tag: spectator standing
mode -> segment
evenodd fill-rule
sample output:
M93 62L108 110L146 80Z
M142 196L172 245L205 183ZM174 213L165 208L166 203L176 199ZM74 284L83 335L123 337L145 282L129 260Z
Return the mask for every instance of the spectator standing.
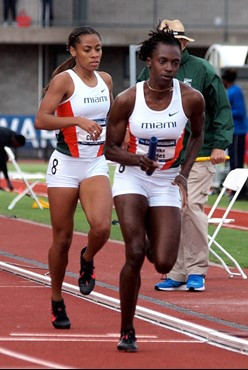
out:
M42 23L43 27L47 26L48 25L49 27L53 25L54 15L54 13L53 0L42 0Z
M16 0L4 0L3 3L3 17L4 21L3 26L6 27L10 25L15 26L17 26L16 19ZM9 20L9 15L11 16L11 20Z
M24 136L13 131L8 128L2 127L0 127L0 172L3 172L5 178L7 183L7 185L10 191L13 191L13 186L9 178L7 165L8 157L8 156L4 148L5 146L15 148L17 148L25 145L26 140Z
M248 130L247 123L248 125L246 106L244 94L240 86L236 83L237 75L237 70L229 68L225 70L222 75L222 79L224 84L231 107L234 124L234 130L233 139L232 143L228 146L228 151L230 158L230 170L237 168L244 168L245 144L246 134ZM239 198L240 199L242 198L247 199L245 195L246 190L244 186L240 193Z
M168 291L177 290L201 291L205 290L205 279L208 269L209 261L208 257L209 253L208 244L208 221L204 209L215 172L215 165L225 161L225 150L232 141L233 129L233 124L232 115L229 103L222 80L217 74L211 65L204 59L189 54L186 48L188 43L195 40L185 35L185 30L181 20L162 20L161 27L167 26L172 29L176 38L180 41L182 48L182 57L180 67L176 76L180 80L194 88L202 93L206 101L205 118L204 141L202 148L198 155L202 157L210 157L210 160L202 162L195 162L190 172L188 180L188 206L184 208L182 215L182 226L181 241L177 260L172 270L167 274L167 278L155 285L155 289ZM149 69L145 68L138 77L138 81L149 79ZM187 124L184 140L184 149L186 146L190 132L189 126ZM185 155L185 149L181 153L183 159Z

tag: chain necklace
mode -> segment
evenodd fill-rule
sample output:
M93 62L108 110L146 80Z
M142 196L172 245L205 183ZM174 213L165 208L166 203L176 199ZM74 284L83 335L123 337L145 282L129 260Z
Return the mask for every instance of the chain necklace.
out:
M81 73L77 72L78 67L77 69L76 65L73 69L72 67L73 70L80 78L84 80L85 78L89 83L93 83L93 82L95 79L95 75L91 76L93 77L87 77L89 76L82 74L81 76Z
M146 81L148 88L152 91L158 92L173 91L173 87L171 87L161 90L156 89L152 88L149 84L149 80Z

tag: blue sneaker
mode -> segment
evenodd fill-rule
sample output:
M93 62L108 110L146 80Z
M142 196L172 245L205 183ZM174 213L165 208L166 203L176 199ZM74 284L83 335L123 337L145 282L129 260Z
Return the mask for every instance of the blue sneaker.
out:
M204 291L205 289L205 282L204 275L200 275L192 274L188 276L187 284L186 285L186 289L189 291Z
M155 285L155 290L161 291L159 290L165 291L182 290L186 290L186 283L184 282L180 282L173 280L169 278L166 278L165 280Z

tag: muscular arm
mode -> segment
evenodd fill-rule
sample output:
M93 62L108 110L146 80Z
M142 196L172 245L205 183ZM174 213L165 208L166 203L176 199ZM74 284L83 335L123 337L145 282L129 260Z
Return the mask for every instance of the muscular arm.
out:
M135 96L136 88L131 88L126 90L117 96L113 104L109 114L107 127L105 149L105 154L106 158L114 162L117 162L124 165L139 165L139 156L129 153L125 150L122 149L122 144L125 138L126 132L128 125L128 121L133 109L135 100Z
M156 162L148 159L146 155L142 155L131 153L123 149L123 145L127 132L129 118L132 113L134 106L136 90L136 85L126 90L122 93L118 95L114 102L109 115L107 127L106 140L104 152L107 159L124 165L133 166L139 166L144 172L149 170L154 171L158 166Z
M203 143L204 134L205 106L205 102L202 94L198 90L191 89L191 91L186 91L186 93L183 93L183 104L185 112L188 118L191 132L189 139L187 143L185 159L181 167L181 174L186 178L188 178L190 171L201 148Z
M108 120L106 137L105 150L104 150L106 158L114 162L119 163L123 165L138 166L143 170L146 171L149 169L153 170L158 167L156 162L148 159L146 155L139 155L123 150L123 144L125 141L129 119L134 107L135 98L136 90L135 86L126 90L122 93L118 95L114 102L110 112Z

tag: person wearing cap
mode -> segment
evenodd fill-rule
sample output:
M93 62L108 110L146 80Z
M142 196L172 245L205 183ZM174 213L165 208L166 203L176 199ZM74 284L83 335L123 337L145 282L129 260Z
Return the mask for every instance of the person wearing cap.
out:
M189 54L186 48L189 42L194 42L195 40L185 35L185 28L180 20L169 20L165 19L160 24L161 29L167 27L172 30L175 37L179 39L182 47L182 55L180 67L177 73L176 78L183 82L200 91L203 95L206 103L205 116L204 143L199 153L199 157L211 157L208 161L195 162L190 172L188 179L188 206L182 210L182 217L181 240L177 260L173 268L167 275L165 279L155 285L155 289L167 291L176 290L201 291L205 290L205 279L208 269L209 264L208 233L208 221L204 209L215 172L215 165L225 161L225 151L232 141L233 133L233 120L230 106L223 83L221 79L207 60ZM184 160L185 156L186 145L190 135L189 125L187 125L184 140L184 149L181 153L181 159ZM147 80L149 77L149 68L145 67L138 76L138 81ZM152 251L148 247L147 256L152 262Z

